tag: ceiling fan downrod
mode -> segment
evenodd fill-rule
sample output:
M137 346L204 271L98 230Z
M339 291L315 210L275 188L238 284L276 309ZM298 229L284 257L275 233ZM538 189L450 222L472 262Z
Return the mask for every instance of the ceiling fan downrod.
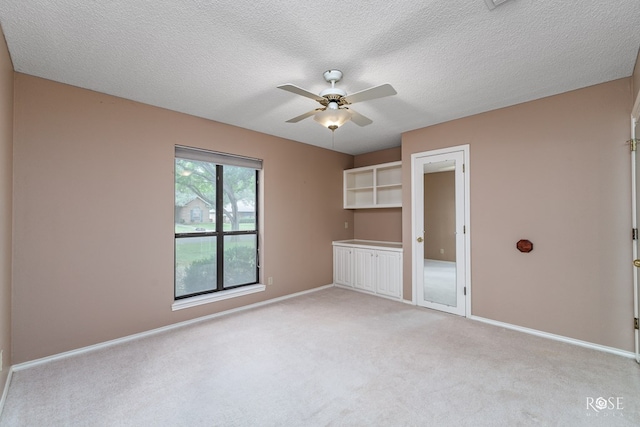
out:
M340 81L343 75L343 73L339 70L326 70L323 75L325 80L329 83L331 83L331 87L324 90L320 93L320 96L329 100L330 101L334 101L340 104L340 100L346 96L346 92L343 90L335 87L335 83Z

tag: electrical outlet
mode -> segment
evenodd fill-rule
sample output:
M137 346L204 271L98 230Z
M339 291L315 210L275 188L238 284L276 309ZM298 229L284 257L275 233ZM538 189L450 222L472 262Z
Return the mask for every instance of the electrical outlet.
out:
M349 223L347 222L344 223L344 228L347 229L349 228Z
M268 277L268 283L266 284L270 285L273 285L273 277Z
M444 249L441 248L440 250L440 254L444 254Z

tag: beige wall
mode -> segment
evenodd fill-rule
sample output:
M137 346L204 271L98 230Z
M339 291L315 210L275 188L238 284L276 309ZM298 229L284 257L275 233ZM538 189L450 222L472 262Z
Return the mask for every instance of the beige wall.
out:
M368 166L397 161L401 161L402 155L401 146L362 154L354 156L354 168Z
M12 192L13 124L13 81L14 75L13 68L3 34L0 30L0 350L2 350L2 372L0 372L0 395L2 394L12 360L11 355L12 350L11 343L11 297L12 255L11 249L12 237Z
M13 363L19 363L252 303L332 283L332 241L353 238L352 229L344 229L344 221L353 222L353 213L342 208L342 171L354 165L351 156L157 108L17 73L15 83L14 234ZM265 292L173 312L173 186L174 146L179 144L264 159L264 219L262 231L262 277L274 277L274 282Z
M633 317L630 224L630 165L627 141L630 137L631 79L626 78L409 132L403 135L402 158L409 159L412 153L466 144L470 144L470 221L472 314L483 317L630 351L633 347ZM411 211L406 208L403 213L404 259L404 298L411 297ZM403 164L403 204L410 207L411 189L410 163ZM514 246L523 237L533 242L534 250L528 254L519 253Z
M402 208L381 208L379 209L358 209L354 210L354 238L361 239L370 240L402 242ZM401 147L396 147L389 149L381 150L364 154L358 155L354 157L354 167L361 167L397 161L401 160Z
M424 227L425 231L424 246L424 258L428 259L455 262L456 258L455 225L455 171L428 173L424 174Z

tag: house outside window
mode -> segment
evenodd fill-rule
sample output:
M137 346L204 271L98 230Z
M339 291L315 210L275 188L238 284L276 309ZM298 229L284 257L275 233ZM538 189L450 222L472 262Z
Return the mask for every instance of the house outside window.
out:
M259 280L259 266L258 189L260 172L262 165L261 160L177 146L175 157L175 279L174 294L176 300L256 284Z

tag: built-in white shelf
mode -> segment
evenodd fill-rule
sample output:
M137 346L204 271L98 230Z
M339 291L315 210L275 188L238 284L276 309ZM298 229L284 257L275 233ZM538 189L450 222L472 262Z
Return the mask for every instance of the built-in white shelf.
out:
M393 162L370 166L351 169L344 171L344 209L372 208L381 208L402 207L402 161Z

